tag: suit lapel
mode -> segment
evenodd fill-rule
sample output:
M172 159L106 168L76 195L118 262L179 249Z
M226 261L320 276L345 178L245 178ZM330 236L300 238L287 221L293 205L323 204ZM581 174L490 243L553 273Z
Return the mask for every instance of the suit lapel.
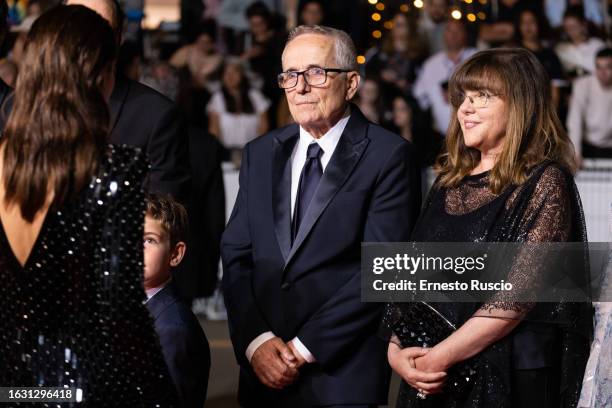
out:
M272 169L272 193L273 211L275 230L279 246L284 260L286 261L289 256L291 248L291 189L292 169L291 156L296 143L299 138L299 127L295 126L290 126L274 139Z
M286 258L285 267L287 266L304 241L323 212L338 191L349 177L369 142L366 136L368 123L359 110L353 107L351 117L325 170L302 222L288 257Z

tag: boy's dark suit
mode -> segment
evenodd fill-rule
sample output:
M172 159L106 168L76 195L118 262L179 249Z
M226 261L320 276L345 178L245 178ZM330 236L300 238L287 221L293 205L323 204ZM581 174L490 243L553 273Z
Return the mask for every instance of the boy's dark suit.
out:
M205 402L211 361L208 342L198 320L189 308L178 300L172 282L147 301L146 305L154 320L155 329L159 336L163 354L176 387L184 408L202 408Z

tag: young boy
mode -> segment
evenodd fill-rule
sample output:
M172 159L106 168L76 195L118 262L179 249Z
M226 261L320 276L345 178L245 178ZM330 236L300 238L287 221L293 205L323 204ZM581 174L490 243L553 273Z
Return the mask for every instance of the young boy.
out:
M148 299L146 304L154 320L154 325L160 339L163 354L171 376L179 394L183 407L202 408L205 403L210 366L210 351L206 337L197 319L190 309L178 300L171 280L171 270L181 262L186 250L185 240L187 227L187 216L184 207L168 197L152 194L148 196L144 230L144 286Z

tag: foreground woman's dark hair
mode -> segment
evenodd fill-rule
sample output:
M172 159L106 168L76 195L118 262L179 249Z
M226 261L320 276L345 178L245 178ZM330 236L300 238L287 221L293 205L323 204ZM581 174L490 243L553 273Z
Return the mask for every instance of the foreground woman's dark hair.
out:
M108 108L101 91L102 83L105 79L105 70L112 69L116 53L116 47L111 27L92 10L81 6L62 6L44 14L34 24L26 42L22 67L16 84L14 106L8 121L3 142L4 147L3 173L6 203L19 205L23 218L32 222L35 215L45 204L49 182L54 192L53 204L57 205L74 196L88 183L98 164L100 156L107 141L107 130L109 118ZM75 31L84 35L74 35Z

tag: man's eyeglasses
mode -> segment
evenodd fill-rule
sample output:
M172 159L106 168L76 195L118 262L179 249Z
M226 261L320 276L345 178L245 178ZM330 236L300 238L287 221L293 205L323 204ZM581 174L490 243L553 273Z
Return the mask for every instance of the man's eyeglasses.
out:
M325 84L327 79L327 72L338 72L342 73L351 72L351 70L335 68L330 68L312 67L302 71L287 71L279 74L277 78L279 87L283 89L293 88L297 85L299 76L303 74L306 84L312 86L317 86Z
M471 96L466 94L462 92L458 92L452 95L451 96L451 103L456 109L462 105L466 98L468 99L473 107L477 109L483 108L487 107L491 98L498 95L493 94L482 91L480 91Z

